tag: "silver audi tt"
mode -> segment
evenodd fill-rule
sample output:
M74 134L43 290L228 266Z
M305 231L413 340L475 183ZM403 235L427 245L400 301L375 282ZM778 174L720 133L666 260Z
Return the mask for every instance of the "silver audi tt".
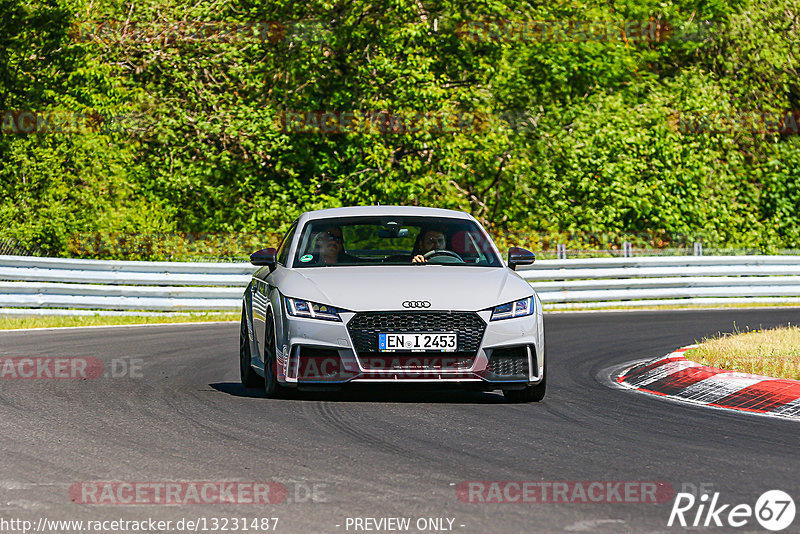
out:
M515 272L516 266L532 264L535 256L522 248L510 248L506 265L488 234L472 216L458 211L418 207L379 206L336 208L304 213L290 228L278 249L268 248L252 253L250 262L259 267L243 296L240 341L241 382L248 387L266 387L267 397L279 397L291 388L316 389L349 383L429 383L487 390L501 389L507 400L514 402L540 401L545 395L546 379L542 303L531 287Z

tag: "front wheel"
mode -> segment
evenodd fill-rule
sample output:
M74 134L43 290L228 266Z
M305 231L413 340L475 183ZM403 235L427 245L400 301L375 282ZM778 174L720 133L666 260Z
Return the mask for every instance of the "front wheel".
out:
M264 385L267 398L281 398L286 396L289 389L279 383L277 377L277 343L272 312L270 311L267 316L266 320L264 366Z
M546 391L546 375L538 385L528 386L522 389L508 390L503 390L504 397L508 402L515 403L538 402L544 398Z
M246 312L243 305L240 332L240 377L242 385L248 388L254 388L263 387L263 382L253 369L251 363L251 351L250 347L249 336L246 319Z

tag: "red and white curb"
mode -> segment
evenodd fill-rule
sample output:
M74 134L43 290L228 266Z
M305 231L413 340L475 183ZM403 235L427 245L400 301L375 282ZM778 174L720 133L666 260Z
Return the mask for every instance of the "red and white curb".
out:
M703 405L800 419L800 381L774 378L753 374L734 372L702 365L686 359L683 353L698 346L689 344L663 357L634 366L624 371L616 380L620 385L640 391Z

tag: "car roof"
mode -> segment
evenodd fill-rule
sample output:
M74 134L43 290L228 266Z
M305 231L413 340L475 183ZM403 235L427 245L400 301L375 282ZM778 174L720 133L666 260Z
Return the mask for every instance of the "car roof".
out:
M474 220L472 216L464 212L460 211L437 208L413 206L354 206L350 207L331 208L307 212L301 216L301 220L313 220L330 218L368 216L402 216L441 217Z

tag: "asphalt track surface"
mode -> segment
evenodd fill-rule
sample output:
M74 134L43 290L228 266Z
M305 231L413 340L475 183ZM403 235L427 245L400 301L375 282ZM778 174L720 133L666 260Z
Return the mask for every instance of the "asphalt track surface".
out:
M682 527L666 528L672 501L662 504L621 503L495 504L465 503L457 498L455 486L464 481L666 481L677 491L702 484L720 494L720 502L754 504L760 494L769 489L784 489L800 504L800 422L680 404L610 386L605 380L609 367L661 355L713 333L800 322L800 310L750 310L551 314L545 318L550 373L547 398L540 404L506 405L499 393L376 390L312 395L290 400L270 400L238 384L238 324L81 329L0 333L0 357L43 356L97 357L108 365L112 358L142 359L141 376L84 380L0 380L0 518L83 520L221 517L280 517L277 532L365 532L346 527L348 517L409 517L414 524L419 517L452 518L454 532L682 532ZM288 487L288 501L279 504L89 505L70 502L69 485L84 481L235 481L276 481ZM764 531L753 519L737 532ZM317 503L303 498L313 484L318 488ZM786 532L800 531L800 516Z

